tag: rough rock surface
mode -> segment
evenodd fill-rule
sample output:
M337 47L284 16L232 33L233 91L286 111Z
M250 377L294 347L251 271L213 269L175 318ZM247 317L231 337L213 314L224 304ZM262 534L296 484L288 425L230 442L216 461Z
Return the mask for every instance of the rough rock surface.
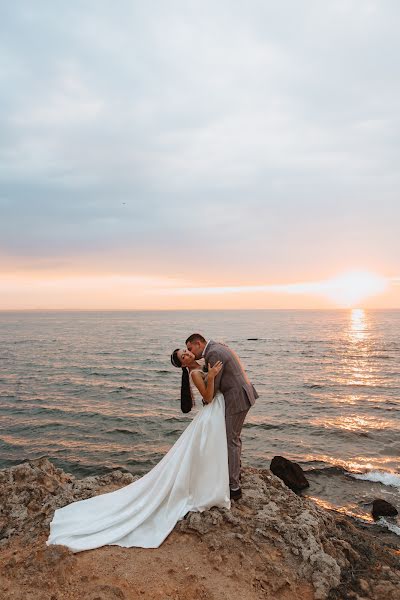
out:
M96 550L75 554L60 546L45 547L49 524L55 509L71 502L126 485L134 479L131 475L117 471L104 476L90 477L78 480L56 468L46 459L38 459L0 472L1 533L0 572L0 597L9 600L101 600L149 598L164 600L185 600L196 598L207 600L237 599L312 600L356 599L395 600L400 598L400 554L383 547L368 534L356 528L349 519L319 508L310 500L298 497L268 470L244 469L242 479L243 498L228 510L214 508L203 513L188 513L158 550L107 546Z
M104 493L108 491L107 486L116 486L121 487L130 483L135 479L130 473L115 471L103 476L91 476L80 480L56 468L47 458L42 458L23 463L14 467L0 471L0 548L6 544L11 535L21 534L30 539L40 531L48 527L55 510L77 500L85 499L99 493Z

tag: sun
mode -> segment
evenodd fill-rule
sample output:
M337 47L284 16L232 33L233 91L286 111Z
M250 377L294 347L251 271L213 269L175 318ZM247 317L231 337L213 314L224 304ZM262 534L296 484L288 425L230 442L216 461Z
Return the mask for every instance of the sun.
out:
M321 282L321 292L327 297L341 307L347 307L349 308L357 306L371 296L375 296L384 292L387 286L387 280L379 275L365 271L356 271L343 274L334 279Z

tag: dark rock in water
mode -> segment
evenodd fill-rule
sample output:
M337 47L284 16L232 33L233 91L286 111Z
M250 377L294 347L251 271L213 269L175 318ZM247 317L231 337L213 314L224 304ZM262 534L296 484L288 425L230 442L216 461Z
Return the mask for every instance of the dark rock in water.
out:
M285 484L288 487L294 491L297 492L309 487L309 483L306 478L303 471L299 465L281 456L274 456L271 462L270 469L272 473L281 479Z
M380 516L394 516L398 515L398 511L393 505L386 501L382 499L374 499L372 509L372 514L374 518L378 518Z

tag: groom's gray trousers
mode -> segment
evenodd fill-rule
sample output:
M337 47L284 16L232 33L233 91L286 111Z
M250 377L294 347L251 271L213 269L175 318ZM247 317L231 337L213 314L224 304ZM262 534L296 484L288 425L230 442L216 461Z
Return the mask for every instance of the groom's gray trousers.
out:
M235 352L223 344L210 340L207 344L203 354L207 364L212 366L219 360L223 362L223 367L214 380L214 392L222 391L225 401L225 415L228 453L230 488L237 489L240 485L241 430L249 408L254 404L258 395L254 387L250 382L242 366L239 358Z
M236 489L240 487L240 470L241 462L240 460L242 444L241 437L241 431L247 414L249 409L237 413L225 415L228 453L229 475L229 485L231 489Z

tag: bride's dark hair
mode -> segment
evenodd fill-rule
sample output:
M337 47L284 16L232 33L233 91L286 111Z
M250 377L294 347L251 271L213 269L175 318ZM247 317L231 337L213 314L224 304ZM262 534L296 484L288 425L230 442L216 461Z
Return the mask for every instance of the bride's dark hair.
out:
M178 355L179 347L171 355L171 363L177 368L182 368L181 393L181 409L184 414L190 412L193 406L193 400L192 393L189 380L189 370L185 367L183 367Z

